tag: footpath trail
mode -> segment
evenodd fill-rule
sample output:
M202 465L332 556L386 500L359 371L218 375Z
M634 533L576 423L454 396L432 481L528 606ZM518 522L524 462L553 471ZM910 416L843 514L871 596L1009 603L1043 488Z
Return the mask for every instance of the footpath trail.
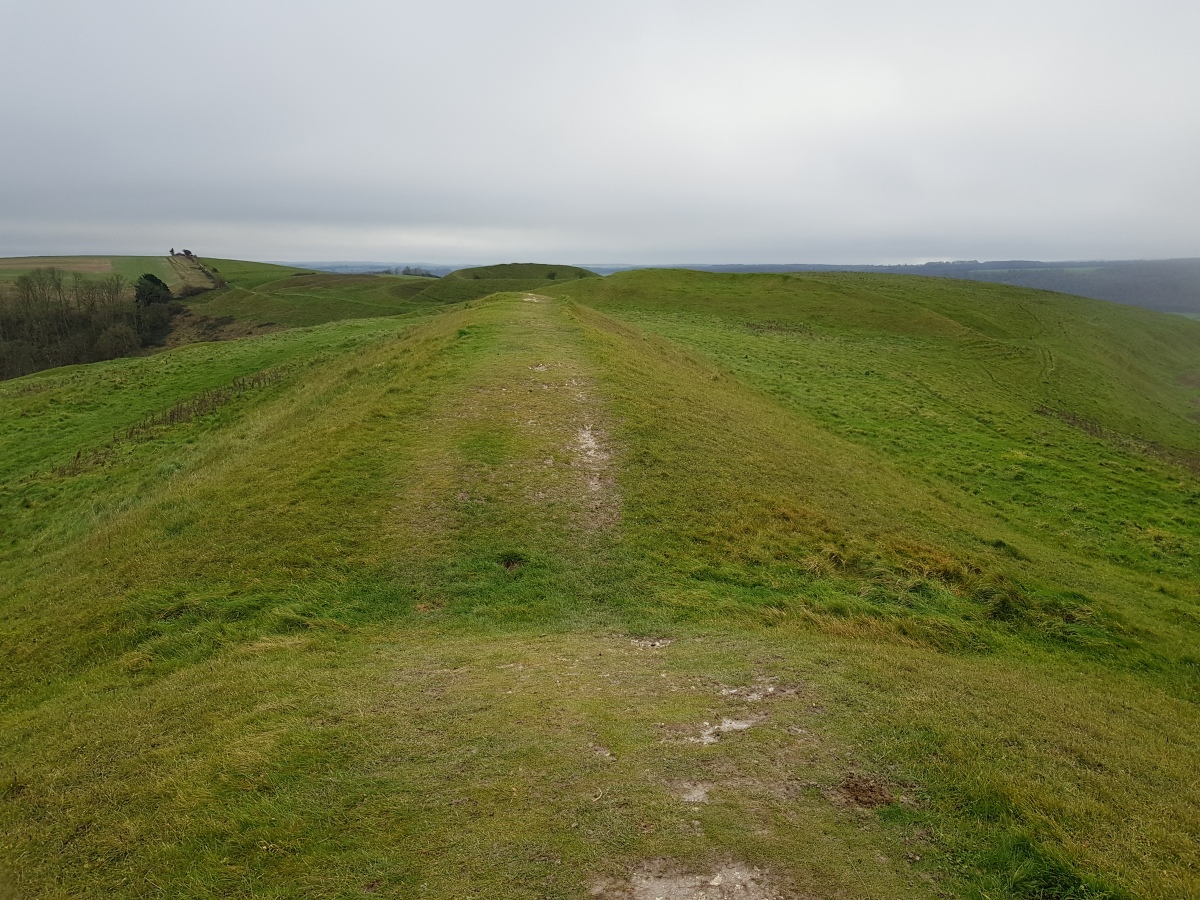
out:
M617 468L628 451L613 439L619 424L603 388L611 356L596 357L597 328L568 302L527 294L495 297L462 314L443 362L452 375L415 429L411 464L400 473L389 535L405 580L418 585L415 622L381 630L342 665L329 696L352 718L359 757L345 777L357 784L354 822L329 823L333 832L390 834L388 853L373 858L380 882L429 896L669 898L935 896L933 881L902 855L913 829L888 832L873 824L872 808L895 798L874 775L850 776L849 748L819 727L833 701L772 643L706 636L668 638L625 630L622 609L647 589L625 551ZM803 846L805 865L785 863Z
M420 450L411 469L403 473L395 518L398 541L408 548L423 548L426 562L475 556L482 545L493 549L499 562L512 571L540 556L544 560L565 554L584 564L583 554L596 552L619 521L621 505L609 435L608 414L597 389L594 370L581 345L579 325L564 315L559 302L526 293L485 303L458 329L457 341L447 352L457 380L443 392L428 416L418 425Z

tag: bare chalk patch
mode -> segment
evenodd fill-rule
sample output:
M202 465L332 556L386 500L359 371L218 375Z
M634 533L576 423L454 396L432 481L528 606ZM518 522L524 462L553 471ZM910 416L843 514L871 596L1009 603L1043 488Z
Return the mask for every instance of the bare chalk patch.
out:
M754 685L746 687L723 687L719 690L722 696L741 700L752 703L757 703L766 700L775 700L796 697L800 692L800 687L791 685L779 685L771 681L761 680Z
M673 639L665 638L640 638L638 639L632 639L631 643L636 647L643 650L662 649L673 643Z
M686 738L688 742L709 745L717 743L721 736L728 733L745 731L762 722L763 716L746 719L723 718L720 723L714 725L706 722L699 736Z
M608 461L608 454L601 446L599 436L592 425L585 425L578 430L576 443L577 448L584 459L603 463Z
M575 435L574 448L575 465L583 470L587 492L587 524L589 528L608 528L618 519L619 505L616 495L615 481L609 468L610 455L606 448L603 433L590 424L579 427Z
M631 871L628 879L600 878L593 881L590 892L592 897L604 900L733 900L794 900L795 895L782 893L774 884L767 873L762 870L737 863L728 863L707 871L691 871L670 860L652 860Z
M685 781L675 785L673 791L676 797L684 803L695 804L707 803L709 794L714 788L713 784L706 782L697 782Z

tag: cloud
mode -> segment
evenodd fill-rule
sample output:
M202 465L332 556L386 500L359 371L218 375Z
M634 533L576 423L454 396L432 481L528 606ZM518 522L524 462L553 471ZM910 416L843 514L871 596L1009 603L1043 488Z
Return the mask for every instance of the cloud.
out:
M267 258L369 258L458 262L545 258L626 262L883 261L954 257L1116 257L1200 255L1200 55L1193 53L1200 12L1194 3L1030 2L985 5L935 2L563 3L211 2L201 5L18 1L5 5L11 42L0 60L0 253L152 252L183 243L213 254Z

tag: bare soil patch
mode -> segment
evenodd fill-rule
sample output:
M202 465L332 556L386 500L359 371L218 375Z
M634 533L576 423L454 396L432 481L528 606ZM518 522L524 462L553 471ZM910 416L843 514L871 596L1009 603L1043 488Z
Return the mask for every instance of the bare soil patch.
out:
M633 870L627 879L599 878L592 883L590 896L604 900L723 900L735 898L739 900L798 900L797 895L782 893L765 871L742 864L730 862L705 871L690 870L674 861L661 859L648 861Z
M897 799L885 783L878 779L849 772L837 786L826 791L825 796L836 806L848 808L871 809L893 803Z

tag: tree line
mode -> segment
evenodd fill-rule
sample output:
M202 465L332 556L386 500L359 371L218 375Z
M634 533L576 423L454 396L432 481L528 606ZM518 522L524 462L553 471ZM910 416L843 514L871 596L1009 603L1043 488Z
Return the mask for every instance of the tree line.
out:
M77 273L70 276L52 267L21 274L8 289L0 288L0 378L11 378L52 367L110 359L130 355L164 337L174 313L183 308L173 302L169 285L150 273L142 276L133 285L117 274L94 280Z

